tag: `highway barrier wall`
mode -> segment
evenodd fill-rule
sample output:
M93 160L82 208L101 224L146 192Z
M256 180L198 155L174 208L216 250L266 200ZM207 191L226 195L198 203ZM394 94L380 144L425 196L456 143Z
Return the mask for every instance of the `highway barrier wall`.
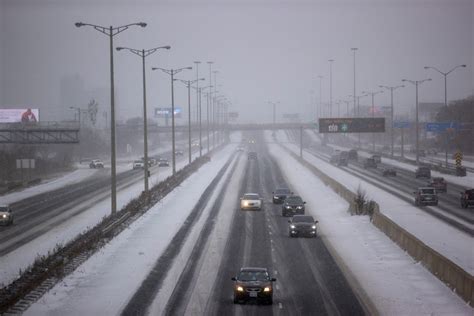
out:
M372 224L387 235L393 241L409 254L413 259L422 263L424 267L454 291L467 303L471 306L474 306L474 277L456 264L431 248L380 212L379 205L372 200L371 203L367 203L363 206L371 209L366 211L370 214ZM327 185L333 189L340 196L349 203L351 213L356 213L357 203L357 194L351 191L316 167L297 155L286 147L282 146L285 150L322 180Z

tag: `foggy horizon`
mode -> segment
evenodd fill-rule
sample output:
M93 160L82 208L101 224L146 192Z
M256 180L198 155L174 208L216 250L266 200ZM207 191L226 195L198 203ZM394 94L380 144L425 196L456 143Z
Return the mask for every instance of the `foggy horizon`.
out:
M90 98L99 101L99 113L110 111L110 86L108 37L90 28L75 28L75 22L117 26L138 22L147 22L147 28L133 27L114 37L114 47L123 46L139 49L170 45L172 49L159 51L146 59L148 112L153 113L153 108L170 106L170 77L160 71L151 71L151 67L178 68L195 65L193 61L200 60L199 77L207 78L200 85L208 85L209 70L207 61L213 61L212 71L217 70L218 91L232 103L228 111L239 112L239 121L271 122L272 108L268 101L278 102L277 118L286 113L299 113L303 121L315 120L315 106L319 107L320 93L318 76L322 75L322 103L329 103L329 59L334 59L332 70L333 114L337 112L336 100L350 100L349 95L353 93L353 57L351 48L356 46L356 92L380 90L379 85L401 85L404 78L412 80L433 78L419 87L419 102L444 102L444 87L442 75L433 70L424 70L423 66L433 66L445 72L457 65L466 64L466 68L459 69L448 76L448 101L464 98L473 94L473 1L300 1L294 2L246 1L162 1L158 3L147 1L132 3L125 1L4 1L0 2L0 71L1 75L0 100L2 108L32 107L40 109L42 120L73 120L75 115L70 106L86 107ZM114 52L117 121L142 115L142 71L140 58L128 52ZM407 83L405 88L395 92L395 115L403 115L413 110L415 99L415 87ZM187 90L181 82L175 82L175 106L187 109ZM68 92L61 88L61 84L71 79L83 84L83 88ZM389 106L390 92L375 96L375 106ZM178 73L177 79L196 80L196 68ZM361 105L371 105L370 97L361 98ZM192 90L191 107L195 108L196 94ZM345 113L345 103L341 112Z

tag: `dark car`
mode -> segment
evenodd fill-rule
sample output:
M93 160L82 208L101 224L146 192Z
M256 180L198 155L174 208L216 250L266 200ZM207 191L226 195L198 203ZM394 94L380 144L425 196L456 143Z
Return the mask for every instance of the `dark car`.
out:
M428 181L428 186L431 187L435 188L437 192L447 192L447 183L444 178L440 177L433 177L429 183Z
M373 158L367 158L364 160L363 167L366 168L377 168L377 163L375 159Z
M348 161L347 156L341 155L339 155L339 158L337 162L337 166L348 166Z
M415 177L418 178L431 178L431 171L429 167L425 166L421 166L417 168L415 172Z
M292 219L288 221L289 225L289 236L292 237L297 236L301 236L316 237L316 225L319 221L315 221L313 217L309 215L295 215Z
M288 196L292 194L292 192L287 188L277 188L273 193L272 191L273 197L273 203L276 204L282 204Z
M356 149L353 149L349 150L348 154L348 158L349 160L353 160L357 161L358 159L358 153Z
M248 159L256 160L258 156L257 157L257 153L252 151L253 152L249 152L248 155Z
M13 223L13 216L11 208L7 205L0 205L0 224L8 225L12 225Z
M461 200L460 198L461 206L462 208L466 208L470 206L474 206L474 189L466 189L465 191L461 192Z
M390 167L387 167L382 170L382 174L384 177L389 176L396 176L397 174L396 170L394 168Z
M158 162L158 166L161 167L168 167L170 164L168 159L164 158L160 158Z
M381 155L377 154L373 154L371 158L373 158L377 164L381 163L382 161Z
M438 199L435 188L430 187L420 187L415 193L414 191L415 197L415 205L419 206L424 205L438 205Z
M285 200L282 206L282 216L292 216L296 214L304 215L305 211L305 206L306 202L302 200L303 199L299 196L295 195L291 196L288 196Z
M234 281L233 290L233 300L234 304L244 301L254 300L258 302L264 302L269 304L273 304L273 284L276 280L275 278L271 278L266 268L245 267L240 269L239 274L231 279Z

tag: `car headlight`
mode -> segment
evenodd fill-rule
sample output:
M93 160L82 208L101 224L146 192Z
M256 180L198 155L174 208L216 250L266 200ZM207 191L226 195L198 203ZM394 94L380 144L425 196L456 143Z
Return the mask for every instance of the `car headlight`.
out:
M7 218L7 215L5 214L4 213L2 217L4 218Z
M302 206L298 206L297 209L302 209L303 207Z
M316 225L314 225L313 224L312 229L316 229Z
M249 202L248 204L248 201L244 201L243 204L244 206L248 206Z
M264 290L264 292L270 292L271 291L271 287L265 287Z
M238 292L243 292L244 290L242 286L237 286L237 288L236 288Z
M288 209L291 209L291 206L287 206L284 208Z
M290 225L291 230L292 229L295 229L297 227L294 225Z

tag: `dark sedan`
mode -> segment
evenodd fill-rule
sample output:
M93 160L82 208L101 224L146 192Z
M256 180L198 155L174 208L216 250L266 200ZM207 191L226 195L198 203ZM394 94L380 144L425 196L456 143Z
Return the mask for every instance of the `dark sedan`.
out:
M288 221L289 225L289 236L292 237L299 236L316 237L317 233L316 230L316 225L319 221L315 221L313 217L308 215L295 215L292 219Z
M276 279L270 277L266 268L244 267L246 268L241 268L237 276L232 278L234 282L233 291L233 300L234 304L241 302L245 302L250 300L254 300L258 302L264 302L269 304L273 304L273 286L272 282L276 281Z
M292 216L296 214L304 215L305 211L305 206L306 202L302 200L303 199L299 196L295 195L294 196L290 196L285 199L285 201L282 206L282 216Z
M285 188L277 188L273 193L273 203L276 204L282 204L288 196L292 194L292 193L289 189Z

